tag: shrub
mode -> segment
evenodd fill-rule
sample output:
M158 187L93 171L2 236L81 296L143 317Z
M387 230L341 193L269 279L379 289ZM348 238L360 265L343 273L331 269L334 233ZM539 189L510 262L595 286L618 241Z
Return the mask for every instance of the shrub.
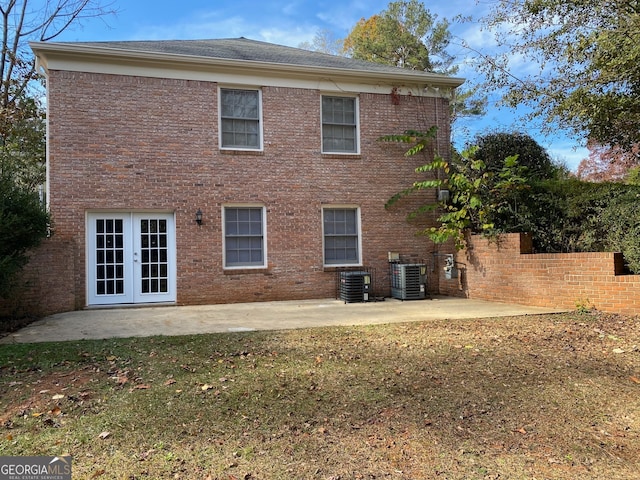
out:
M28 260L27 251L38 245L47 234L49 223L49 216L40 201L37 193L17 184L11 179L0 179L0 297L6 297L10 290L16 273L21 270Z

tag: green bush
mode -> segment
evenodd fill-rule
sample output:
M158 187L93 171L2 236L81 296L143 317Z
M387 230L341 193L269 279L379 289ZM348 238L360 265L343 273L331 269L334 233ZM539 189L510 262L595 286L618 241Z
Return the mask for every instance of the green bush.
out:
M503 168L504 160L511 156L518 155L518 165L526 168L525 177L534 180L541 180L555 178L558 168L554 164L548 152L531 137L523 133L497 132L477 136L474 143L478 148L476 159L484 162L488 171L497 173Z
M496 228L503 232L512 232L523 231L532 233L534 249L538 253L608 251L619 251L623 253L628 269L634 273L640 273L640 190L640 186L626 185L619 183L591 183L569 178L569 180L555 180L532 183L529 190L520 193L519 200L520 208L510 217L501 217L496 220Z
M28 261L27 251L39 244L42 239L47 235L49 223L49 216L40 201L37 193L23 186L18 185L11 179L0 179L0 297L6 297L12 286L16 273L20 271Z

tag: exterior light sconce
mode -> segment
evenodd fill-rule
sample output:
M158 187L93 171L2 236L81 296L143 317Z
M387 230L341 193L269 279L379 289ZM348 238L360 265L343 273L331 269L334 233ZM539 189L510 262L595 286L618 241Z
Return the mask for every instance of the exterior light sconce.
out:
M200 227L202 224L203 214L200 208L197 209L195 216L195 221Z

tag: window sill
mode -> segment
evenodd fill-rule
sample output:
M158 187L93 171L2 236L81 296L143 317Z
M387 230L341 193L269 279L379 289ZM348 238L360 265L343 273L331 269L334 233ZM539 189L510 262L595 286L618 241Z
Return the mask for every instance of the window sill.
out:
M259 267L257 268L248 268L226 269L223 270L224 275L238 275L257 274L270 275L272 274L269 268L265 267Z
M322 158L331 159L361 159L362 155L361 154L351 153L322 153Z
M263 156L265 151L261 150L252 150L232 149L219 149L220 154L225 155L242 155L259 156Z
M332 266L334 265L326 266L328 265L323 266L323 271L326 272L330 272L347 271L351 269L364 269L363 265L359 264L349 264L347 265L340 265Z

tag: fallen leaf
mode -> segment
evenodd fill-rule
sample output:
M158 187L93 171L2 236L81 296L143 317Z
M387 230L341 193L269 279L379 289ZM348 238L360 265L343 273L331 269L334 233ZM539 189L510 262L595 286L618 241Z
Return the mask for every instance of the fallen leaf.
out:
M50 412L52 415L57 416L61 415L62 413L60 407L56 406Z
M32 416L35 417L39 417L43 415L44 414L39 412L36 412L32 413Z
M105 469L100 469L98 470L92 474L91 478L93 479L103 475L107 472L106 471Z
M8 441L12 441L13 439L13 435L9 434L6 435L6 440Z
M133 387L135 389L140 390L144 390L152 388L147 384L141 384Z
M616 348L612 350L613 353L620 354L625 352L624 350L619 348Z
M118 358L116 356L110 355L111 356L107 356L106 359L108 361L114 361Z
M204 391L210 390L214 388L214 386L209 384L205 384L201 386L201 390Z
M111 433L107 431L103 431L97 436L101 439L105 439L108 438L111 434Z
M62 394L55 394L57 395L53 395L52 399L55 400L59 400L64 398L66 396Z
M515 431L522 434L527 434L527 432L524 428L520 428Z
M631 381L635 383L640 384L640 380L639 378L634 376L631 376L629 377Z
M170 378L164 382L164 385L167 386L172 385L176 383L176 380L172 378Z
M119 385L123 385L127 383L128 381L128 377L124 376L120 376L118 377L117 378L117 382Z

